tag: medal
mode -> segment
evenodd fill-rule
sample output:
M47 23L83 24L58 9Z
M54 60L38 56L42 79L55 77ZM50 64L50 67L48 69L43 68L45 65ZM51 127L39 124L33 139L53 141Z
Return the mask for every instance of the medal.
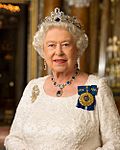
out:
M81 94L81 96L79 98L80 103L84 106L89 106L94 102L94 98L92 94L88 92Z
M94 110L94 108L96 104L95 95L97 95L97 91L98 89L96 85L92 85L90 86L78 86L78 94L80 95L78 99L78 101L76 107L81 108L87 110Z

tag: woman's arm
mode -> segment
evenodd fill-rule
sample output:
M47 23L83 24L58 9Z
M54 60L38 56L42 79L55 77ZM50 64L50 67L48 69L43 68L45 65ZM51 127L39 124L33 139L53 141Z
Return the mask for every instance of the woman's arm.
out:
M27 150L25 141L24 140L23 134L22 130L26 119L29 113L31 102L31 89L33 86L33 82L34 84L33 79L26 87L23 93L23 95L17 108L16 112L15 117L12 124L9 135L6 138L4 144L7 150Z
M98 92L98 105L99 113L100 125L101 141L103 146L99 148L95 149L98 150L120 150L120 117L117 110L114 99L111 91L105 80L106 79L100 79L99 87Z

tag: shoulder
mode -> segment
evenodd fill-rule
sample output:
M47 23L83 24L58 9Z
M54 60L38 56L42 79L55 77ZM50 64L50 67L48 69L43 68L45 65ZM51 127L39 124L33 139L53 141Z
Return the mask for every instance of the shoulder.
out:
M91 74L89 74L89 75L83 72L83 74L82 72L80 76L79 77L78 84L83 85L98 85L96 86L100 89L106 89L107 88L108 90L109 86L108 79L105 77L101 77L97 75Z
M42 84L43 82L44 84L44 82L48 76L43 76L45 77L41 77L30 80L26 86L24 90L23 94L26 93L31 93L32 90L35 85L36 87L36 85L40 87Z
M27 86L30 86L28 87L35 85L36 84L40 84L45 81L48 76L43 76L45 77L41 77L33 79L28 82Z
M98 93L100 93L102 95L112 95L112 90L111 92L110 86L108 82L108 79L105 77L100 77L96 75L91 74L90 76L89 74L88 80L88 84L93 85L97 85L98 89Z
M106 86L107 85L108 87L108 81L106 77L99 77L98 75L90 74L88 77L88 83L91 84L95 84L100 87L102 86Z
M108 83L107 78L103 77L101 77L97 76L99 75L89 74L82 72L79 77L78 83L81 83L81 85L85 85L83 84L88 85L97 85L99 87L108 85Z
M83 73L85 72L81 72L77 81L77 84L82 85L97 85L98 88L99 86L99 88L108 86L108 82L107 78L103 77L99 77L98 75Z
M33 94L33 91L35 94L35 92L39 93L39 91L41 88L41 87L48 76L43 76L45 77L41 77L30 80L26 86L23 92L20 102L22 104L27 103L31 103L31 98Z

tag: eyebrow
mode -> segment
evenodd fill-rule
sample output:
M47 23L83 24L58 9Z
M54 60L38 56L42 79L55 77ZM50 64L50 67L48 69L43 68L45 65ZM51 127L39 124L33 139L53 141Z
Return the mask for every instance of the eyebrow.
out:
M68 42L72 41L70 39L66 39L66 40L61 41L61 43ZM55 41L47 41L46 43L48 44L49 43L58 43Z

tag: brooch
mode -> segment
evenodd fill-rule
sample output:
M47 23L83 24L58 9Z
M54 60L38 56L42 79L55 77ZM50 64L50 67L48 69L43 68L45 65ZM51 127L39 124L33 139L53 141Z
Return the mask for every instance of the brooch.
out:
M35 85L32 90L32 92L31 101L34 102L37 98L38 94L39 96L40 91L38 87L38 85Z
M78 86L78 94L80 95L78 99L78 101L76 107L91 111L92 109L93 111L96 104L95 95L97 95L97 93L98 89L96 85L92 85L90 86Z

